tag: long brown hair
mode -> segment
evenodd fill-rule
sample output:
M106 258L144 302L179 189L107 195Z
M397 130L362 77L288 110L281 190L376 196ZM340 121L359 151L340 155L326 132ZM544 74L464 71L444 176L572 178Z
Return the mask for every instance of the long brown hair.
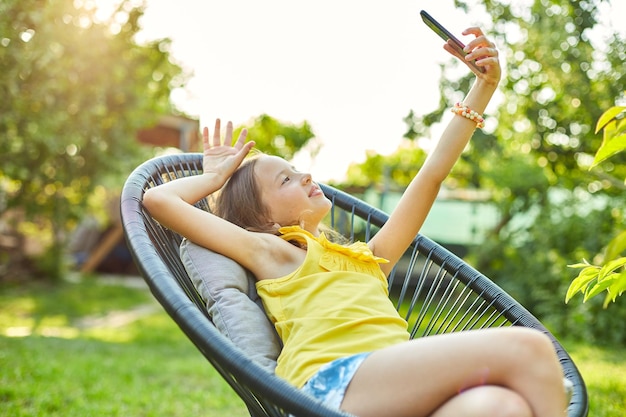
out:
M255 173L255 167L261 153L258 153L246 159L229 179L216 196L212 209L216 215L249 231L262 232L277 234L277 227L270 219L269 214L269 210L263 203L261 196L261 191L258 185Z
M265 155L259 151L245 160L216 195L211 208L214 214L249 231L267 233L278 235L280 226L271 220L269 208L263 202L261 191L255 173L255 168L260 156ZM328 226L320 225L321 229L331 241L343 244L349 243L348 239ZM302 244L295 241L291 244L304 248ZM297 220L292 224L298 224Z

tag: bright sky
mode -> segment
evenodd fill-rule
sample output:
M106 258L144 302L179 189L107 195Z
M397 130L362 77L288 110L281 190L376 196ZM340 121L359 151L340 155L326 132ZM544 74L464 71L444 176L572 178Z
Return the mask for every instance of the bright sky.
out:
M212 125L216 116L240 126L265 113L282 121L297 123L307 120L324 146L313 165L302 160L296 162L301 170L310 170L318 181L342 177L350 162L363 160L367 149L386 154L393 152L400 143L406 127L402 120L412 108L420 115L434 110L438 100L439 63L449 59L441 40L422 23L419 12L426 2L400 0L388 1L356 0L272 0L264 1L248 0L210 1L194 0L150 0L142 24L146 38L172 38L172 55L194 74L186 91L173 95L176 105L190 115L199 117L201 125ZM441 0L426 4L426 10L461 38L460 31L473 23L452 5L452 0Z
M402 120L412 108L419 115L435 110L438 100L439 64L451 59L443 49L443 42L423 24L418 12L423 8L461 39L460 32L468 26L489 24L489 16L478 9L467 15L454 8L452 0L425 1L407 0L265 0L148 0L146 13L142 21L143 35L149 39L168 37L173 41L171 53L178 62L194 73L186 92L178 92L172 97L179 108L211 127L216 116L242 126L264 113L285 122L299 123L307 119L323 146L315 162L295 161L300 170L310 170L316 180L341 179L350 163L364 160L366 149L385 154L393 152L399 145L406 127Z

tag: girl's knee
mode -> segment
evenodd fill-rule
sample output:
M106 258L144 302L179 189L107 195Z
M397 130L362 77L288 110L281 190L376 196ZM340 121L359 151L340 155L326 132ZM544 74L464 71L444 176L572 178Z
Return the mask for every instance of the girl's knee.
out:
M550 384L558 384L562 379L563 373L554 345L549 337L540 331L526 328L520 328L516 333L516 339L511 351L510 356L518 372L512 370L513 375L523 373L532 376L538 380L549 381Z
M496 386L485 386L472 389L460 395L462 396L466 395L464 409L468 416L472 416L515 417L532 417L533 414L529 404L524 398L512 390Z
M514 333L513 337L514 341L513 348L513 354L521 357L532 358L536 360L547 360L552 361L557 359L556 352L551 339L545 334L538 330L521 327L513 327Z

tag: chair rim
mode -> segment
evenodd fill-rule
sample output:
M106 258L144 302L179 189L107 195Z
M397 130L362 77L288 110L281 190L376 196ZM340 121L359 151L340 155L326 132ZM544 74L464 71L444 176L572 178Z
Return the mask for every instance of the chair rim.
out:
M125 238L136 265L153 295L196 347L240 396L244 395L233 384L233 379L254 388L255 395L268 398L270 402L294 415L303 416L344 417L351 416L344 412L332 409L302 392L253 361L213 326L205 310L189 297L155 249L144 221L145 210L141 203L146 185L150 182L160 182L160 175L175 167L195 172L194 164L202 160L202 153L183 153L152 158L144 162L132 171L125 183L121 194L120 211ZM486 293L491 301L506 309L505 314L509 314L521 325L541 330L552 339L566 377L571 378L579 388L568 409L568 416L586 416L588 412L588 400L584 381L571 357L561 344L544 326L539 320L495 283L442 246L422 235L418 235L414 243L421 250L429 250L437 264L451 264L460 273L469 275L468 285L478 285L481 290L488 289ZM319 184L323 191L339 207L355 211L354 215L363 217L381 226L389 216L385 213L332 186ZM269 410L261 403L256 410L246 400L251 415L283 415L275 410ZM351 199L361 201L356 206L342 207L343 202Z
M223 373L220 368L226 369L237 380L254 387L259 395L266 397L279 406L298 416L325 417L347 417L351 415L330 408L304 393L250 359L235 345L214 327L202 309L194 303L178 284L167 266L158 254L148 236L148 231L144 223L141 203L145 183L153 177L152 167L158 168L165 160L174 158L169 156L154 158L137 167L130 175L122 191L120 206L120 212L125 231L126 242L141 274L153 295L197 348L227 381L231 378ZM178 156L184 164L189 161L187 156ZM210 340L210 343L199 343L200 340ZM238 390L231 384L232 389Z

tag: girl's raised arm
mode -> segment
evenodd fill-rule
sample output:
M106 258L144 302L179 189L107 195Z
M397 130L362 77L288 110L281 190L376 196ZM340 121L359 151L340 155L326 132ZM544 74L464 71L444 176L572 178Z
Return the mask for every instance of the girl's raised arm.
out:
M453 117L435 147L418 173L410 183L388 221L368 244L375 255L388 259L390 264L380 264L384 272L388 274L420 230L433 204L443 182L460 156L472 135L477 125L476 121L463 117ZM470 52L464 60L476 60L476 65L486 69L483 73L467 65L476 75L476 81L463 102L463 106L477 113L482 114L497 88L501 73L497 50L492 42L487 39L479 28L471 28L464 31L463 35L472 34L476 36L466 47L466 52ZM443 48L463 61L463 56L458 53L449 45L445 44Z
M255 142L245 142L246 130L242 131L237 141L233 146L228 145L232 139L232 123L228 123L224 145L220 139L220 123L219 118L216 123L212 145L209 141L207 127L203 132L204 151L203 174L177 179L147 190L143 199L143 205L159 223L198 244L229 257L254 272L251 266L258 256L254 249L262 245L263 235L249 232L206 211L196 208L193 204L220 189L240 165L253 146Z

